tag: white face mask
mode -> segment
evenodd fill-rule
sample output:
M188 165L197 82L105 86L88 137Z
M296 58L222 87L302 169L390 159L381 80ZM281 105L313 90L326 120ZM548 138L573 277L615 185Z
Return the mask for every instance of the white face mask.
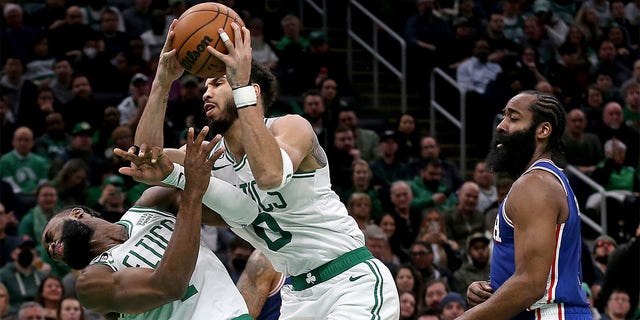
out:
M95 58L97 54L97 50L95 48L89 47L87 47L83 49L84 54L88 57L92 59L93 58Z

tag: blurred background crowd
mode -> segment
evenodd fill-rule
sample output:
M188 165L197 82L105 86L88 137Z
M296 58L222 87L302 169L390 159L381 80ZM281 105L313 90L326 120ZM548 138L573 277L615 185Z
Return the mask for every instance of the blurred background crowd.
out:
M328 1L329 29L304 27L297 0L232 1L219 1L237 10L250 30L254 59L269 68L278 78L278 98L267 115L298 114L308 119L328 155L333 188L364 232L368 248L391 269L398 285L403 319L453 319L466 309L466 286L473 281L489 279L492 231L499 202L506 196L514 177L491 173L483 162L502 108L510 97L523 90L537 90L556 96L567 110L566 152L569 175L583 213L599 224L602 201L606 208L606 234L584 226L583 277L594 315L603 319L640 319L639 280L640 152L640 0L368 0L362 4L405 39L407 47L409 91L423 101L428 101L429 74L436 67L453 77L465 94L472 170L463 173L436 136L427 135L424 112L401 112L399 107L372 118L364 92L350 80L343 47L345 1ZM42 319L101 319L99 315L87 313L75 298L73 285L78 273L50 260L41 244L41 232L50 217L64 205L81 204L98 210L106 220L117 221L147 187L119 174L117 168L130 165L113 154L113 148L131 147L137 124L145 105L170 22L199 1L101 0L1 1L0 31L0 319L25 319L31 313ZM187 73L172 86L163 130L166 148L182 146L186 128L208 125L202 106L203 80ZM236 281L253 248L224 228L203 227L203 238L225 263ZM587 181L591 181L606 190L604 198Z

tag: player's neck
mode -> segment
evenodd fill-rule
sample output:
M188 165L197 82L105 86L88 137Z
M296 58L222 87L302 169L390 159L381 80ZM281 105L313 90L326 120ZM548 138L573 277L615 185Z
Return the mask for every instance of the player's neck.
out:
M113 224L113 228L103 233L105 237L101 238L95 238L90 241L94 242L91 246L96 256L108 250L117 245L119 245L125 242L129 239L129 235L127 231L126 227L118 224Z

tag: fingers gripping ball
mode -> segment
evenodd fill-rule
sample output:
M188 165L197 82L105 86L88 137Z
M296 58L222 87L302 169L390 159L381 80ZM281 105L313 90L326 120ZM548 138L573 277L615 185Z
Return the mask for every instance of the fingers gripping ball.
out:
M174 33L173 46L176 50L177 59L184 68L189 72L203 78L218 77L224 75L226 67L224 63L206 51L206 47L210 45L221 53L228 53L224 40L219 37L218 30L220 28L224 29L232 42L234 41L234 34L231 24L234 21L242 27L244 23L235 11L228 7L219 3L207 2L193 6L183 13L178 20L174 28Z

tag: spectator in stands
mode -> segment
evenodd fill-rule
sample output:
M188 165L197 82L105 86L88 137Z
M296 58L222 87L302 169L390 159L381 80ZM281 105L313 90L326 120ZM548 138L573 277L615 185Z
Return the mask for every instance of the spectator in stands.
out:
M591 73L594 74L597 69L604 69L609 70L613 77L612 79L614 86L618 88L621 87L624 82L631 78L632 72L624 65L619 60L615 46L611 40L606 39L600 42L598 53L598 63L591 68Z
M349 215L356 221L360 229L364 231L366 227L370 224L371 220L371 199L366 193L360 192L355 192L351 194L346 203L347 210Z
M587 121L585 131L593 133L597 133L597 131L602 125L602 115L604 108L604 94L601 88L596 85L590 85L587 90L586 95L586 100L580 108L585 114Z
M523 3L517 0L508 0L503 2L503 6L502 6L504 18L503 17L504 24L504 28L503 32L505 38L513 42L518 45L520 45L525 41L524 32L524 18L522 13L522 7Z
M610 23L606 34L606 38L612 42L616 49L617 54L617 58L619 62L626 66L631 66L632 62L638 55L638 51L632 47L628 40L626 33L621 26L616 23Z
M80 203L85 203L86 199L89 182L87 178L89 170L85 162L80 159L71 159L64 164L53 180L53 184L57 189L60 206L70 205Z
M604 150L606 158L598 164L595 170L591 173L591 177L598 183L603 186L607 190L624 190L630 192L640 192L640 181L635 168L630 166L626 166L625 162L627 146L615 137L606 141L604 145Z
M614 101L619 102L623 101L620 93L619 88L614 85L614 74L611 69L605 68L601 68L596 70L592 78L595 83L603 92L604 101L609 102Z
M434 258L434 263L440 267L453 271L459 268L462 263L460 256L459 247L457 243L448 239L443 215L441 211L433 207L429 207L422 211L423 218L420 226L420 230L415 240L430 243Z
M25 237L33 240L38 250L43 253L47 251L42 250L41 241L42 231L49 220L59 208L58 205L58 198L56 189L52 184L47 182L39 185L36 191L36 206L30 209L29 211L21 220L18 227L18 234L24 238Z
M88 122L92 127L96 127L101 124L105 106L103 102L95 97L92 87L87 76L79 74L73 76L72 82L73 99L67 103L62 105L60 112L63 116L65 121L66 127L71 129L81 122Z
M0 269L0 278L2 282L7 288L11 299L9 304L14 308L18 308L24 301L30 301L34 299L42 279L44 279L47 273L37 269L35 266L34 260L40 259L35 248L35 242L29 239L23 241L19 247L14 250L11 254L13 260Z
M415 66L409 74L409 82L415 85L417 89L423 87L426 82L424 75L429 74L434 66L440 64L440 58L439 51L450 37L452 32L448 24L434 14L435 0L416 0L417 13L407 19L404 31L404 37L408 47L408 64Z
M442 312L441 317L442 320L453 320L462 315L466 309L466 302L464 298L459 293L455 292L449 292L443 299L440 304Z
M333 120L337 118L340 111L345 108L349 108L349 103L339 94L337 81L332 78L327 77L319 82L318 89L323 99L325 105L328 109L329 115L329 119Z
M355 145L355 140L353 131L351 128L344 125L339 125L335 130L333 135L334 141L332 148L327 152L329 164L332 169L331 175L332 187L336 192L341 193L351 185L350 178L350 174L352 165L355 160L361 159L360 152Z
M490 82L495 80L497 76L502 70L498 64L488 60L490 49L488 42L483 39L475 41L472 58L462 63L458 68L456 77L459 87L465 91L472 91L481 95L485 93Z
M167 20L166 18L165 11L158 9L153 9L151 15L151 28L143 32L140 36L144 44L144 48L143 59L149 61L152 57L159 56L165 41L168 28ZM256 54L257 49L255 45L252 44L252 53L255 60ZM253 37L253 31L252 33L252 39Z
M103 162L103 158L95 153L93 149L93 137L95 130L88 122L80 122L74 126L71 134L72 136L71 144L67 148L61 160L64 163L72 159L79 159L83 161L87 167L88 171L87 172L89 180L92 184L99 184L101 181L101 171ZM60 168L61 163L55 164L56 168Z
M179 132L189 127L194 126L200 128L207 124L208 120L205 115L202 106L202 97L201 90L202 88L201 81L193 75L184 74L180 82L180 93L177 99L168 101L167 112L167 118L172 124L172 129Z
M604 315L602 313L602 320L620 320L629 319L628 316L631 310L632 310L630 300L629 294L625 290L621 289L614 289L609 296L607 302Z
M0 318L8 320L13 320L17 319L17 310L11 307L9 302L10 298L7 288L0 282Z
M348 107L341 108L338 113L338 121L340 125L344 125L350 128L354 134L355 142L355 148L360 151L360 157L366 161L372 161L379 157L380 150L379 149L379 136L372 130L359 127L358 120L355 109Z
M120 102L120 103L117 107L120 112L120 125L125 125L131 128L136 128L143 109L147 102L150 88L149 79L147 76L141 73L137 73L131 78L129 90L130 95Z
M92 209L97 210L102 214L101 218L110 222L114 223L119 220L129 207L125 202L126 189L124 191L124 180L119 175L115 174L113 175L107 176L102 184L101 193L97 203L92 206Z
M416 299L415 294L411 291L399 291L400 309L400 320L414 320L417 310L416 305Z
M487 42L489 49L489 53L486 60L499 64L503 69L507 68L514 63L520 50L519 46L514 42L506 37L504 33L504 16L502 12L496 11L489 14L489 17L483 37Z
M122 12L122 16L124 21L125 27L127 33L132 35L139 36L145 31L151 28L151 0L133 0L133 6L129 7Z
M90 2L85 6L81 8L83 13L83 24L90 26L93 30L99 31L101 28L101 26L104 22L103 14L107 11L111 11L117 15L117 30L121 32L125 31L124 21L121 14L119 9L115 6L111 6L107 4L107 0L96 0Z
M459 65L472 56L472 52L474 44L471 23L467 18L461 17L457 17L452 21L453 35L453 39L444 43L440 51L440 54L444 60L441 68L444 68L445 72L451 75L454 75ZM468 3L473 1L464 1Z
M393 130L387 130L382 133L378 146L380 157L372 162L371 163L371 168L374 177L373 182L376 185L382 186L380 190L383 199L386 199L390 185L395 181L400 180L409 179L410 175L410 169L407 164L400 161L396 156L398 148L398 145L395 138L396 134ZM388 203L382 202L386 209Z
M57 320L57 310L61 301L64 296L64 288L61 279L52 275L48 275L41 282L36 295L35 301L44 307L45 315L45 320Z
M368 162L362 159L358 159L353 161L351 168L351 186L345 190L340 195L341 201L345 203L350 199L351 195L358 192L367 194L369 196L371 204L371 218L378 222L383 214L383 209L381 197L378 188L372 184L373 175Z
M433 159L440 159L442 168L442 177L441 182L449 186L451 190L456 190L461 186L464 181L460 175L458 167L452 162L442 157L440 145L435 137L425 136L420 140L420 156L418 160L412 163L412 175L418 175L424 166L425 163Z
M603 125L599 128L598 133L600 141L604 143L612 138L616 138L626 145L626 157L624 160L624 164L635 168L638 166L640 154L640 133L627 125L623 120L623 110L620 104L616 102L611 102L606 104L602 115Z
M17 129L17 125L13 119L10 106L8 102L7 103L8 98L2 92L2 96L0 96L0 155L4 155L12 150L12 139L14 131Z
M279 59L273 48L271 46L269 42L265 40L263 31L264 23L262 19L256 17L252 19L247 23L247 27L249 30L251 35L252 57L259 63L270 70L274 70L277 66Z
M484 232L484 215L476 209L478 201L479 189L478 185L474 182L469 182L464 183L457 192L458 202L456 206L445 212L445 223L448 238L460 243L465 243L468 237L475 232Z
M23 303L20 307L18 314L18 320L45 320L45 313L43 307L39 303L31 301Z
M95 132L92 139L93 141L93 148L97 155L106 158L113 154L113 150L109 150L113 144L112 134L115 129L120 126L120 112L115 106L110 106L104 109L104 114L101 126L95 128Z
M509 177L500 177L497 181L496 185L498 197L496 201L484 211L485 216L485 220L484 224L485 228L485 233L490 237L493 233L494 226L499 204L504 200L510 189L513 182L513 179Z
M127 33L119 30L119 23L121 18L118 13L110 8L108 8L100 13L100 27L97 32L104 44L104 51L103 51L107 58L112 59L118 55L122 55L125 51L129 41L130 37Z
M390 213L394 220L395 224L395 231L394 236L397 241L400 248L406 251L416 239L418 233L421 220L421 211L412 209L410 205L413 198L413 195L410 186L404 181L400 180L392 183L390 190L390 199L392 206Z
M632 237L624 243L620 243L614 251L609 256L607 264L607 275L601 293L601 297L607 297L616 289L621 288L628 293L631 306L637 306L640 291L640 287L636 284L640 282L640 274L634 271L640 270L640 241L638 241L640 237L640 225L636 222L635 229ZM598 299L595 304L601 308L606 301L605 299Z
M589 132L585 132L587 121L585 113L580 109L574 109L567 113L567 126L564 138L566 145L566 149L565 153L568 163L574 166L583 173L589 173L594 170L597 163L601 161L603 156L602 145L597 135Z
M430 207L436 207L440 209L445 210L451 207L455 201L455 197L452 195L454 190L442 181L442 172L443 172L441 160L437 159L432 159L424 164L424 167L420 170L420 174L408 182L414 196L411 202L411 208L420 211L425 208Z
M418 302L422 300L422 296L424 289L424 282L422 281L422 277L419 271L415 267L410 264L401 264L398 268L395 274L395 280L396 286L399 291L411 291L416 297Z
M39 184L48 180L48 172L50 164L46 159L30 151L34 144L34 139L32 130L27 127L19 127L13 134L13 138L12 143L13 147L12 151L0 157L0 178L10 184L14 193L30 197L36 189Z
M576 108L580 105L579 94L585 90L588 84L589 76L589 66L587 62L578 59L579 50L576 45L569 43L565 43L557 49L559 59L550 63L547 72L547 77L549 81L553 86L553 94L561 100L565 108L570 109Z
M409 163L418 160L420 149L420 137L416 130L416 125L414 115L407 113L403 113L399 116L396 131L396 137L398 145L398 150L396 154L399 160L405 163Z
M10 56L4 64L3 69L4 73L0 78L0 90L7 100L5 101L10 107L12 120L15 121L20 122L19 116L25 112L20 110L21 109L35 104L37 89L35 84L24 76L25 68L25 62L23 57L19 56Z
M53 68L55 77L51 80L50 86L54 93L56 100L62 104L67 103L73 99L72 80L73 80L72 76L74 72L74 70L68 58L66 57L57 57L53 65Z
M287 47L292 44L295 44L300 47L296 49L304 51L309 48L309 40L302 35L302 28L303 30L302 22L297 16L293 15L287 15L282 19L281 23L284 36L277 42L276 49L280 51L287 50Z
M449 292L450 288L446 279L438 278L433 280L427 281L425 287L425 293L422 308L424 310L431 310L440 313L441 309L440 303L447 294Z
M53 45L49 48L53 56L78 56L82 51L85 42L92 37L95 32L91 27L83 23L84 16L81 8L74 5L67 8L66 12L65 19L59 23L54 23L49 31L49 40Z
M537 62L539 65L546 66L551 60L555 58L555 52L553 44L550 39L546 36L543 24L538 16L533 15L526 17L524 25L525 42L522 46L533 47L539 60Z
M30 80L39 87L46 85L48 86L50 82L55 76L53 69L53 65L56 59L49 53L49 40L47 34L41 33L35 40L32 51L27 60L25 72L25 77Z
M53 91L48 86L44 86L37 89L37 97L34 104L24 104L20 106L18 117L18 124L22 126L26 126L33 129L34 137L40 137L44 132L45 124L45 120L48 115L54 112L54 110L59 108L59 106L55 100Z
M410 247L410 251L411 264L421 273L423 280L427 286L427 297L429 293L428 290L429 286L428 283L433 280L438 279L442 279L446 281L449 288L453 287L455 284L455 280L450 272L444 268L440 268L433 263L433 252L430 245L424 242L416 241Z
M623 111L624 120L627 126L634 128L636 130L640 130L640 81L635 79L630 79L622 85L621 91L625 99L625 107Z
M280 58L277 73L282 84L282 89L283 93L292 94L296 94L308 88L316 87L307 81L300 81L298 77L312 76L316 74L302 75L302 69L304 64L310 62L304 60L305 54L309 49L310 44L308 39L302 35L302 22L296 15L288 14L281 19L281 25L284 35L276 43L275 47Z
M486 163L483 161L481 161L476 163L473 174L473 181L478 185L480 193L479 192L478 203L476 209L483 213L491 204L497 200L497 189L495 183L495 177L493 173L486 167Z
M376 224L369 224L363 231L365 238L365 244L367 248L373 255L375 257L385 264L392 274L396 274L400 264L400 260L393 254L387 237L384 231Z
M7 233L7 226L12 223L17 222L12 212L7 211L6 207L0 201L0 269L8 262L12 260L11 254L22 242L22 238L16 235ZM4 317L4 314L0 314L0 317ZM4 310L0 310L1 313Z
M595 299L601 298L600 297L601 290L604 283L607 272L607 264L609 256L615 249L617 245L616 240L607 235L602 235L597 237L594 241L592 254L592 258L594 261L595 280L591 286L591 290Z
M309 90L303 94L303 106L304 118L309 121L316 135L321 146L326 150L328 150L330 139L330 135L328 125L329 125L326 113L326 108L322 98L317 90Z
M20 5L13 3L6 3L3 7L3 16L4 20L2 32L0 36L2 40L3 45L11 56L21 57L25 58L29 56L32 51L32 47L37 37L39 30L36 28L25 24L24 14L24 10Z
M489 278L490 266L490 252L489 247L490 239L485 236L483 232L476 232L469 236L467 240L466 253L468 256L468 260L462 266L462 267L454 272L454 276L456 280L456 286L455 291L466 297L467 288L473 281L488 280Z

